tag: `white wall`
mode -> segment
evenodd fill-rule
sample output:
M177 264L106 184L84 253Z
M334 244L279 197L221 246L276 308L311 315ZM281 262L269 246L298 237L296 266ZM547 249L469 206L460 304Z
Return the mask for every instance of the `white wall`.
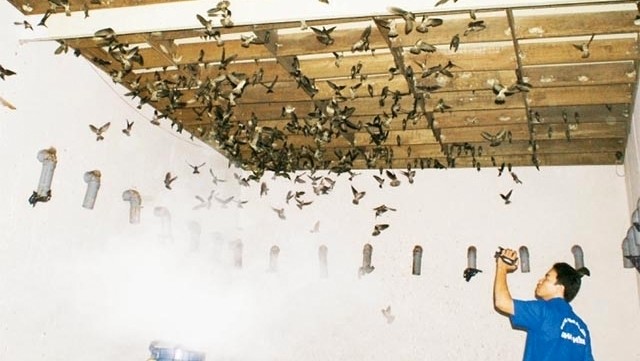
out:
M496 170L419 170L415 184L379 189L370 172L363 172L350 183L343 174L329 195L315 196L309 183L299 185L265 176L270 192L260 198L258 183L244 189L236 184L225 159L201 143L171 130L168 125L151 126L149 109L139 110L120 94L124 91L74 55L54 56L55 43L17 44L25 30L10 25L21 17L7 2L0 4L1 44L0 64L19 73L0 82L0 96L12 102L18 109L0 108L0 163L6 171L0 182L5 206L0 208L0 354L1 360L145 360L148 344L155 339L177 342L207 352L207 360L327 360L331 359L520 360L525 334L511 329L508 320L492 310L493 252L500 246L528 246L531 254L531 273L510 275L514 297L531 298L536 280L556 261L574 262L570 249L576 243L584 248L586 265L593 273L572 305L591 326L596 360L634 361L640 359L636 343L640 329L636 270L622 268L620 243L629 225L628 196L623 167L561 167L514 169L524 183L518 186L506 174L498 179ZM41 168L36 152L54 145L58 151L58 162L53 181L53 199L32 208L26 200L37 185ZM80 207L86 187L82 175L92 169L102 170L102 184L94 210ZM214 204L210 210L192 210L196 194L206 198L212 188L221 199L231 195L249 202L241 209ZM122 191L132 188L141 192L143 205L140 225L128 224L128 204L122 200ZM478 267L484 271L467 283L462 277L469 245L478 247ZM153 210L160 205L171 211L173 241L161 237L163 229ZM358 279L364 243L372 243L374 272ZM329 248L329 278L319 278L317 250L322 243ZM304 198L315 202L302 210L284 201L290 189L306 191ZM424 247L422 276L411 276L411 254L415 244ZM244 243L243 268L233 268L231 243L239 239ZM108 122L112 124L103 142L96 142L87 125ZM268 273L270 246L281 247L278 273ZM192 250L189 222L198 222L203 229L198 249ZM359 206L352 206L350 185L368 192ZM167 170L179 176L171 192L163 187L162 180ZM130 139L120 132L127 118L136 122ZM372 208L383 204L396 208L376 219ZM388 325L380 310L390 305L397 319ZM370 236L374 223L391 224L379 237ZM202 174L194 176L186 162L196 164L207 161ZM209 168L228 181L214 186L208 173ZM512 189L512 204L505 206L498 195ZM272 208L286 207L287 220L279 220ZM320 220L320 233L308 232Z

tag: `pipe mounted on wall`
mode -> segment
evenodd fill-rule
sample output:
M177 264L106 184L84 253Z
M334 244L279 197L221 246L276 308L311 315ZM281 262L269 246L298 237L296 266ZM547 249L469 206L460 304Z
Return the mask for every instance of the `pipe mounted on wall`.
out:
M141 198L139 193L136 190L130 189L123 192L122 199L130 203L129 222L131 224L139 224L140 220Z
M101 172L98 170L92 170L84 173L84 180L87 184L87 187L82 205L82 207L89 209L93 209L96 201L98 191L100 187L101 181Z
M51 148L40 150L37 155L37 159L42 163L41 175L38 183L37 190L33 192L29 199L29 203L33 206L38 202L46 202L50 200L51 196L51 186L53 175L57 162L56 149L53 147L49 147Z

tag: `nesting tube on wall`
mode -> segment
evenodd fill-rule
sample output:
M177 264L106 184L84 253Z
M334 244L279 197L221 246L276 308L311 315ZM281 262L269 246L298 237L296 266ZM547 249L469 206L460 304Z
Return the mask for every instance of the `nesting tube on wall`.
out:
M367 243L363 248L363 260L362 265L359 269L359 276L363 276L364 275L372 272L375 268L375 267L371 265L372 259L372 247L371 245Z
M571 249L571 251L574 256L574 268L578 271L586 275L590 275L590 271L585 267L584 262L584 254L582 248L578 245L574 245Z
M192 222L189 222L188 227L190 234L190 239L191 243L190 247L191 251L196 251L199 249L201 234L202 233L201 226L198 222L194 221L190 221Z
M84 180L86 184L87 182L87 187L82 205L85 209L93 209L96 201L98 191L100 187L101 181L101 172L98 170L92 170L84 173Z
M172 240L172 234L171 215L169 210L165 207L158 206L154 208L154 215L160 218L161 226L161 230L160 237L161 239Z
M51 196L51 186L53 175L57 162L56 149L52 147L51 148L40 150L37 155L37 159L42 163L41 175L38 183L37 190L33 192L29 199L29 203L33 206L38 202L46 202L50 200Z
M232 242L233 257L234 267L238 269L242 269L243 259L243 244L241 240L237 240L234 242Z
M130 189L123 192L122 199L130 203L129 222L131 224L139 224L140 220L141 198L139 193L136 190Z
M483 271L477 269L476 263L477 255L477 249L473 246L469 246L467 252L467 268L463 271L463 276L467 282L474 276L478 273Z
M530 272L529 253L528 248L525 246L521 246L519 249L520 266L521 270L522 273L526 273Z
M630 240L628 236L623 239L622 245L623 263L623 267L626 268L633 268L634 266L632 262L631 247L631 242L634 240Z
M640 233L636 228L635 226L631 226L628 230L627 235L628 240L629 238L629 251L631 256L640 256L640 241L639 239Z
M270 248L269 266L269 272L277 272L278 268L278 257L280 252L280 248L276 245L275 245Z
M327 278L328 276L328 249L325 245L321 245L318 250L319 261L320 269L320 274L321 278Z
M636 208L632 214L631 221L632 224L635 229L640 232L640 210Z
M423 251L421 246L417 245L416 245L413 250L412 275L420 275L421 273L421 267L422 253Z
M639 238L640 234L637 230L635 226L631 226L628 231L626 239L627 241L627 246L629 255L624 255L624 249L623 251L623 255L625 262L627 261L640 272L640 240ZM625 267L626 265L629 263L625 263Z

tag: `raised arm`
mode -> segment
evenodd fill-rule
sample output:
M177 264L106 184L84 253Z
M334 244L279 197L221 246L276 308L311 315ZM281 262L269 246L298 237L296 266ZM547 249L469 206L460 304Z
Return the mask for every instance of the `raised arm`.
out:
M517 252L511 249L502 249L499 255L496 259L496 270L494 282L494 308L500 312L510 315L514 315L514 303L509 290L507 282L507 274L517 269L517 257ZM516 260L516 262L511 265L505 262L504 258Z

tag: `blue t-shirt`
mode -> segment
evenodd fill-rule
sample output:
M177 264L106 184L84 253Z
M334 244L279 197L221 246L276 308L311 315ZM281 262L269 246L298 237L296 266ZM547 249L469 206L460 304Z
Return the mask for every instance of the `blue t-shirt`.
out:
M516 328L524 329L527 333L524 356L522 361L593 361L590 335L586 324L573 311L570 305L562 298L554 298L548 301L542 300L534 300L530 301L514 300L514 314L511 318L512 325Z

